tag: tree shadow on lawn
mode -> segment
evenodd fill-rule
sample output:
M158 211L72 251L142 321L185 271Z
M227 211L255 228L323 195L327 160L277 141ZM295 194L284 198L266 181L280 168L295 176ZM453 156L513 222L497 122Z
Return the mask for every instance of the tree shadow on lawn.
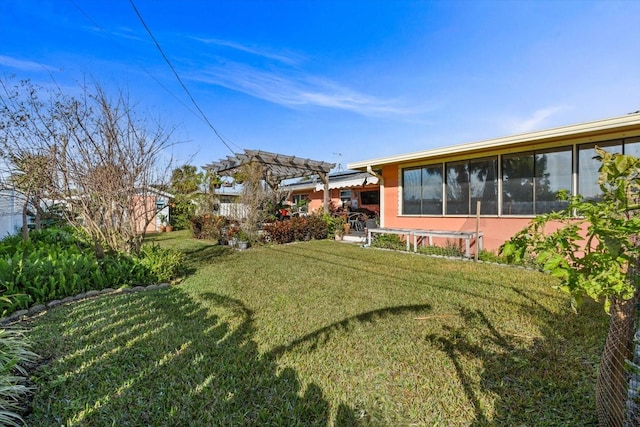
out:
M302 390L296 372L289 368L279 371L274 355L260 355L254 340L253 313L238 300L215 294L207 295L228 320L212 315L178 288L97 299L59 309L58 321L47 321L46 317L32 327L47 330L38 334L46 338L33 346L49 362L33 373L36 389L27 423L32 426L49 425L84 425L101 426L122 425L267 426L299 426L328 425L330 421L330 407L320 388L312 383ZM347 404L340 404L335 425L350 425L357 418Z
M523 289L516 285L501 283L473 276L473 270L463 277L470 286L462 287L441 279L437 274L412 268L414 274L412 282L435 288L462 293L479 301L489 301L492 307L498 307L499 313L485 313L481 309L457 308L457 315L465 323L459 327L443 325L441 333L425 335L426 341L443 351L451 362L461 388L475 415L475 426L496 425L578 425L582 426L595 425L596 421L594 396L597 366L607 331L606 318L601 305L588 299L577 316L568 310L551 311L538 301L541 297L548 298L549 294L535 288ZM312 251L298 252L288 248L277 248L289 256L304 258L336 268L355 269L357 264L330 251L314 247ZM534 336L503 332L490 321L496 315L508 318L539 319L539 333ZM386 265L385 272L356 268L363 274L371 273L400 283L407 280L406 266ZM519 295L517 300L507 298L489 290L497 288ZM481 366L481 372L469 371L477 366ZM513 268L513 275L521 271Z
M197 248L183 251L185 258L185 266L184 273L185 277L193 275L204 265L206 265L216 260L224 257L231 256L234 252L234 250L226 246L214 244L209 245L204 245Z
M571 313L554 314L534 302L529 308L546 321L539 336L534 337L514 334L500 333L482 310L470 310L460 306L459 313L465 324L461 327L444 327L442 333L426 335L426 340L444 352L451 361L460 384L475 413L474 426L503 425L526 425L547 426L568 425L585 426L597 424L594 401L597 360L593 360L594 346L602 345L604 338L601 325L603 316L602 307L595 303L586 303L583 307L584 312L577 316ZM464 366L475 366L468 360L480 362L482 373L473 372ZM488 411L488 404L481 396L494 395L493 411ZM580 326L581 321L590 323L589 327ZM593 334L586 337L581 334Z
M316 330L292 341L291 343L273 348L268 354L274 357L278 357L287 352L303 346L308 346L309 351L313 351L319 346L329 341L333 335L352 329L355 324L360 323L373 323L377 320L382 319L391 315L395 316L410 313L416 314L431 310L431 305L427 304L418 304L416 305L411 305L388 307L374 310L349 317Z
M383 308L361 313L330 324L295 339L286 345L277 346L263 356L269 360L276 360L286 353L292 351L314 351L331 340L336 335L351 331L358 324L373 324L377 321L385 319L386 317L422 313L431 309L431 305L420 304L416 305L396 306ZM360 408L356 411L345 403L340 403L337 408L337 412L333 425L338 426L375 425L381 425L379 421L385 418L370 408ZM211 300L221 305L227 301L234 301L236 311L248 319L254 314L238 301L212 293L204 293L203 298ZM322 395L321 389L312 383L307 387L314 387L318 395ZM251 328L249 321L243 327Z

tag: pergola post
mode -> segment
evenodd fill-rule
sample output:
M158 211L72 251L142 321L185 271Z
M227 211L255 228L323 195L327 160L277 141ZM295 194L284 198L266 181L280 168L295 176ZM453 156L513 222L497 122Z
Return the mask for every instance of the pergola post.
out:
M328 174L319 174L319 176L324 185L323 201L324 213L327 214L329 213L329 204L330 194L328 178Z

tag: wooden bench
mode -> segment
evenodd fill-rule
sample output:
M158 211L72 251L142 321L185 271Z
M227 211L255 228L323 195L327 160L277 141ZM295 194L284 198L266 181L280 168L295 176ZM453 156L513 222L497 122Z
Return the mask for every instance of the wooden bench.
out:
M430 247L433 243L433 238L442 238L465 239L465 256L470 259L471 255L470 247L472 239L476 241L476 251L482 250L483 244L483 235L481 232L476 235L476 231L458 231L436 230L408 229L402 228L367 228L367 242L370 247L374 234L393 234L405 236L406 248L409 252L411 240L413 241L413 251L417 252L419 238L426 238Z

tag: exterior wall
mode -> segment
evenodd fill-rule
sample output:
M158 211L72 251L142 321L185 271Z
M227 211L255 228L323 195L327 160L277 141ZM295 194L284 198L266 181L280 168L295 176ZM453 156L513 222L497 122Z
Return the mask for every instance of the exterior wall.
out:
M376 204L362 204L359 196L361 191L379 190L379 185L370 185L370 186L339 189L330 189L330 206L335 209L342 207L342 202L340 198L340 190L351 190L351 201L356 200L357 206L359 208L365 208L377 213L380 211L380 205ZM313 189L309 189L307 190L297 190L292 192L292 195L306 195L309 201L308 208L308 212L318 212L322 213L324 208L324 190L316 191Z
M308 206L308 213L319 212L323 212L324 200L324 191L316 191L312 189L307 190L299 190L292 192L292 196L295 195L301 195L306 196L309 201ZM335 203L332 197L333 195L333 190L330 193L330 204L331 202Z
M136 229L139 234L143 232L148 233L158 232L162 226L161 219L162 215L166 216L168 222L169 220L169 210L168 199L160 195L156 195L152 194L145 196L134 196L133 201L135 204ZM158 203L162 203L163 207L160 211L157 211ZM146 224L149 219L150 223Z

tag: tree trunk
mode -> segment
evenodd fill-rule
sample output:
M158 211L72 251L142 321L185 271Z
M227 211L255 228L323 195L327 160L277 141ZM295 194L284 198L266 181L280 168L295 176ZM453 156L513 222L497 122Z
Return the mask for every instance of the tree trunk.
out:
M623 427L626 418L625 414L628 382L627 373L625 367L625 360L633 360L633 344L635 313L635 308L638 297L637 291L635 295L631 300L613 299L610 310L611 315L609 329L599 368L596 390L596 408L599 426L604 427Z
M34 200L33 204L35 207L35 219L34 217L35 223L35 230L37 231L41 230L42 209L40 208L38 200Z
M25 201L22 211L22 235L23 241L27 241L29 237L28 220L28 202Z

